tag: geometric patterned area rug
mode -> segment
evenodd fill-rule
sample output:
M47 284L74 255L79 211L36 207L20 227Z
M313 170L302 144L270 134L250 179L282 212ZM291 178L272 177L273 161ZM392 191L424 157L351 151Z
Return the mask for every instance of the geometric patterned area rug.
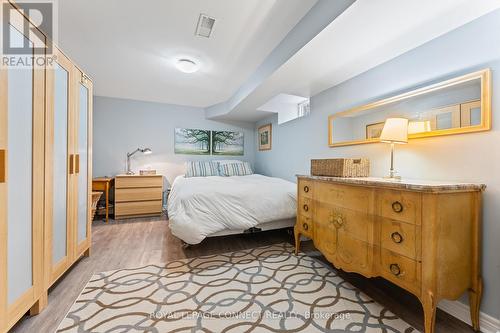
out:
M293 255L293 247L287 243L223 254L173 261L163 265L150 265L140 268L119 270L100 273L94 275L59 326L58 332L149 332L153 333L174 332L374 332L417 332L414 328L338 276L335 270L321 262L302 253L297 256Z

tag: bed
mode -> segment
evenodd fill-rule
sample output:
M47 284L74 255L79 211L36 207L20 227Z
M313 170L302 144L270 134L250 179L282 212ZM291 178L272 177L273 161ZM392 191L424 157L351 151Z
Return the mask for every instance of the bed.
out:
M173 234L188 244L197 244L207 237L218 236L240 233L257 228L261 230L268 230L289 227L295 223L296 209L296 184L279 178L269 177L257 174L251 175L227 177L221 176L195 177L187 178L181 175L174 180L168 202L168 211L170 227Z

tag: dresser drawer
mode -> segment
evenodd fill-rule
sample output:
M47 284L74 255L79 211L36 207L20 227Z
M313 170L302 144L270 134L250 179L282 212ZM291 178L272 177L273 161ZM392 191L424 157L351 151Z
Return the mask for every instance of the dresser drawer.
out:
M151 188L119 188L115 189L115 202L139 201L156 200L162 200L162 187L153 187Z
M369 188L365 188L354 186L339 185L323 182L316 182L314 188L315 196L315 200L326 203L332 203L339 207L357 211L371 214L373 205L373 190Z
M339 233L337 237L337 245L335 265L344 270L351 272L357 272L369 277L373 275L373 267L374 249L372 245L351 237L347 234Z
M339 233L345 233L355 239L372 244L374 243L374 215L368 214L366 213L348 209L331 204L316 202L316 208L314 217L315 221L322 221L329 224Z
M377 197L379 201L379 214L383 217L413 224L420 224L421 214L421 195L417 193L405 191L379 190L377 193Z
M412 259L419 259L417 256L417 246L419 243L419 237L417 236L420 226L387 219L381 219L381 247Z
M315 217L313 221L314 224L313 237L314 246L331 262L334 260L337 248L337 231L334 225L326 220L320 220Z
M303 216L298 216L297 221L295 227L300 233L307 237L312 238L313 236L313 223L311 218Z
M416 261L400 255L385 249L380 249L380 265L379 269L381 276L406 289L412 290L417 296L420 291L420 274L421 269L420 264Z
M313 197L313 183L312 181L304 180L300 179L298 182L298 195L302 197L306 197L311 198Z
M149 201L127 202L119 202L115 203L115 215L119 217L122 216L131 216L146 215L150 214L151 215L156 214L160 215L162 211L162 200L157 200L155 201Z
M301 197L299 197L297 210L297 214L298 216L303 215L303 216L311 218L312 216L313 204L313 200L309 198Z
M115 188L127 188L148 187L162 187L163 183L163 178L159 175L157 176L120 176L115 178Z

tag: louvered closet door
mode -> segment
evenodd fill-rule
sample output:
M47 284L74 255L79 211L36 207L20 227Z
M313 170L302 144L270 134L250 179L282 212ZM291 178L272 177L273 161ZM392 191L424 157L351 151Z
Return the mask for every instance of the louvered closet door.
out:
M75 230L76 220L71 212L73 204L71 190L75 181L75 177L70 160L75 153L73 136L70 135L74 127L72 99L73 89L72 82L74 70L74 66L64 54L55 49L56 60L47 71L47 95L46 130L46 208L46 220L45 224L46 232L46 260L47 282L50 286L72 263L74 259L74 248L75 244L73 234Z
M43 196L44 174L44 68L28 61L25 66L7 67L2 65L0 73L0 224L0 331L8 329L35 303L40 296L43 286ZM10 13L9 32L12 45L29 45L32 51L34 45L39 47L44 45L45 37L33 28L29 29L29 36L23 33L24 18L19 14Z
M75 76L77 82L75 95L77 96L76 109L76 126L75 130L76 138L75 172L77 176L77 205L76 209L77 223L76 237L77 241L77 250L76 255L80 256L90 247L91 229L91 186L92 172L91 167L92 145L91 141L92 135L92 130L91 126L92 120L92 83L83 73L77 70Z

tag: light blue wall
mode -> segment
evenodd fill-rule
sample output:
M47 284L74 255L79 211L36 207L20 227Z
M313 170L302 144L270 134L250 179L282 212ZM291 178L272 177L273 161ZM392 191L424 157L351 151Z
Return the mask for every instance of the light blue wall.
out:
M256 152L256 168L258 172L295 181L296 173L309 173L310 158L367 157L371 160L371 175L384 177L389 167L389 148L384 143L337 148L328 148L328 115L434 81L488 67L492 68L493 90L493 128L490 132L414 140L407 145L397 147L396 166L403 177L425 179L483 182L489 186L484 195L484 216L483 271L485 287L482 311L495 317L500 318L500 224L500 122L500 44L499 40L500 22L500 9L379 66L311 98L311 116L286 123L278 126L275 117L259 122L258 126L273 121L273 136L272 151Z
M255 144L253 124L231 124L214 121L206 120L203 109L165 104L95 96L94 103L93 128L94 132L93 143L93 176L110 176L125 172L126 153L135 150L138 146L151 148L154 154L148 155L135 154L132 160L132 167L135 172L141 167L149 165L167 177L168 181L172 182L176 176L184 173L184 162L188 160L213 159L213 157L205 156L179 155L174 153L174 128L196 128L214 130L244 130L245 155L238 157L224 157L224 159L238 158L254 164Z

